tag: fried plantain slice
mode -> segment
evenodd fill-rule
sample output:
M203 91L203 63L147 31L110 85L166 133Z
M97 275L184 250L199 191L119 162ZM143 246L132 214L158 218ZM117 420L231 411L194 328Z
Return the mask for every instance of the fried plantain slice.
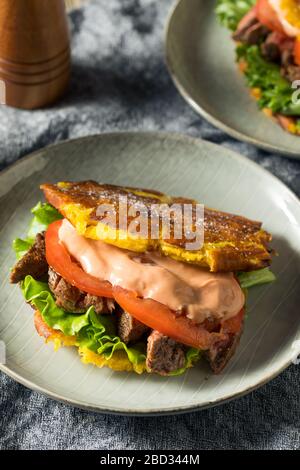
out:
M177 260L191 263L208 268L211 272L228 271L246 271L259 269L268 266L271 261L272 250L268 246L272 238L270 234L262 229L262 223L248 219L244 217L204 207L204 242L199 249L187 249L187 243L191 240L185 234L193 231L198 223L197 201L186 198L169 196L157 191L139 188L121 187L108 184L100 184L94 181L83 181L81 182L62 182L55 184L43 184L41 187L48 202L58 209L73 225L80 234L90 238L102 240L125 249L137 252L156 250L165 255ZM191 226L183 226L180 238L176 232L177 216L171 213L170 232L166 238L160 225L158 238L130 233L130 225L135 219L136 215L129 215L125 229L119 228L120 203L132 207L138 212L142 212L147 219L148 233L152 233L150 215L154 204L163 204L168 208L175 204L183 209L188 203L192 208L193 218L188 222ZM117 224L104 223L104 213L99 214L99 207L104 207L108 204L113 210Z

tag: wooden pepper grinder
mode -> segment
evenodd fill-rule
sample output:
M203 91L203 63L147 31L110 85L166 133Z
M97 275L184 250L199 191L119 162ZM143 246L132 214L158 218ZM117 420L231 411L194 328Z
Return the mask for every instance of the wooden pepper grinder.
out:
M67 20L64 0L0 0L0 103L19 108L30 109L42 107L52 103L63 94L69 81L70 73L70 44Z

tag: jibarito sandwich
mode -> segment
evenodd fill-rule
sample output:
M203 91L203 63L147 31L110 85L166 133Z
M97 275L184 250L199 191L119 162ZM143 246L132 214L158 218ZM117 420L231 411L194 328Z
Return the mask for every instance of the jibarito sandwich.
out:
M237 44L237 61L242 72L245 76L252 94L257 100L259 106L268 117L272 117L288 132L300 136L300 101L299 97L300 65L300 0L218 0L216 11L220 22L233 31L233 38Z
M41 186L48 203L39 203L32 211L34 216L26 239L15 239L14 247L19 259L11 274L11 282L20 284L25 299L35 310L34 321L37 332L48 342L54 342L55 347L72 346L77 348L83 362L100 366L107 366L117 371L129 371L154 373L162 375L179 375L197 363L202 357L208 361L213 372L220 373L237 348L244 324L246 305L246 290L254 285L274 281L274 276L269 269L272 253L270 247L271 235L262 229L262 224L243 217L204 207L199 213L197 201L180 197L171 197L157 191L101 184L91 181L45 184ZM191 244L191 234L199 228L203 236L198 247ZM163 218L156 212L158 207L168 213L170 231L166 231ZM180 219L180 214L188 208L191 216Z

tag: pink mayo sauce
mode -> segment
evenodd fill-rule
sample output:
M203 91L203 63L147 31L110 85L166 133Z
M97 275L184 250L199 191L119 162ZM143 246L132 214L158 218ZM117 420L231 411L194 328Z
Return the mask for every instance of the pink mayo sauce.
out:
M59 231L60 241L64 244L70 254L78 261L85 272L99 279L110 281L112 285L137 292L140 297L153 299L166 305L171 309L179 312L183 310L190 319L197 323L201 323L207 318L227 319L239 313L245 302L244 295L238 283L234 277L233 273L212 273L200 267L177 261L154 252L149 252L141 254L121 249L107 243L86 238L78 234L72 225L65 218Z

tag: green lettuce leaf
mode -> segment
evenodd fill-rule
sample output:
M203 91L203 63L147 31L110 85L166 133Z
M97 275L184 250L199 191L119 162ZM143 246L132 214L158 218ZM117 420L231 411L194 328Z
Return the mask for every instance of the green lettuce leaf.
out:
M247 67L244 73L249 87L252 88L259 88L261 92L261 96L258 101L259 108L267 108L271 110L275 113L279 113L289 115L299 115L300 108L292 103L292 96L294 92L289 81L282 77L280 72L280 68L277 64L266 61L262 55L259 46L255 45L251 46L243 44L237 47L237 61L245 60L247 64Z
M68 336L76 335L82 328L90 323L89 317L90 313L90 309L84 314L74 314L65 312L65 311L57 306L47 283L37 281L31 276L26 276L22 284L22 292L26 302L31 302L41 314L48 326L56 330L59 330Z
M63 218L56 208L54 208L51 204L38 202L37 204L31 211L34 216L31 222L29 227L29 231L27 235L29 239L34 239L37 234L47 229L50 224L55 221Z
M235 31L240 21L250 9L256 2L256 0L218 0L216 8L216 13L219 20L221 24L231 30Z
M22 239L18 238L13 241L13 248L16 254L17 259L20 259L28 250L33 244L35 238L37 234L47 229L48 226L53 222L62 218L61 214L57 211L54 207L47 203L43 203L39 202L31 211L33 215L26 238Z
M30 248L31 247L33 242L30 240L25 240L18 238L13 241L13 248L16 254L17 259L19 259L23 257Z
M97 315L92 307L89 316L89 325L79 331L78 340L80 346L84 346L96 353L102 355L109 360L117 350L124 350L127 354L129 361L133 364L137 364L145 361L146 357L146 344L141 342L129 347L116 335L116 330L113 317L109 315Z
M270 283L276 280L276 279L275 275L271 272L269 268L264 268L259 270L248 272L242 272L237 275L240 284L242 289L247 289L256 285L260 285L268 283Z

